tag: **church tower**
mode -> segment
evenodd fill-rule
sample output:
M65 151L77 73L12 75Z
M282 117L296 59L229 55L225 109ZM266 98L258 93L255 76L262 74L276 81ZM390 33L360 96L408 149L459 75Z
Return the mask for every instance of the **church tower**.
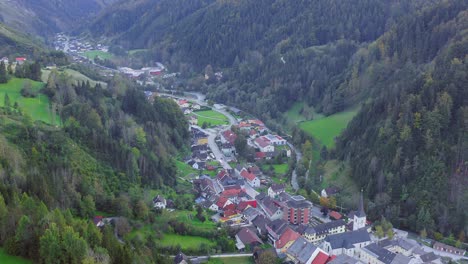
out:
M360 229L365 227L366 223L366 215L364 211L363 192L363 190L361 190L359 203L359 207L357 212L355 213L353 221L353 231Z

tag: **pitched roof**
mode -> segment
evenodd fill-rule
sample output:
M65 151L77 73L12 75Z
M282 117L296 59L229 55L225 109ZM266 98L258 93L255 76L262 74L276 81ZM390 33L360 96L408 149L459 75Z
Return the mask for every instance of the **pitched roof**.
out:
M286 228L286 229L280 237L275 243L275 247L279 249L283 248L286 244L292 241L294 241L300 237L300 234L296 232L292 229L289 227Z
M425 263L433 261L439 258L439 257L432 252L430 252L426 254L420 256L420 259Z
M318 248L304 238L300 237L288 248L287 253L293 257L301 263L306 263L314 253L317 249Z
M370 241L370 237L368 233L365 229L364 229L353 231L332 235L325 237L325 241L330 243L332 249L345 248L350 248L354 247L353 244L361 243L363 242Z
M374 256L380 261L385 264L391 264L394 259L396 255L396 254L386 249L381 247L378 245L374 243L367 245L363 250L370 254Z
M222 133L223 136L229 143L234 144L235 140L237 139L237 135L230 130L227 130L223 132Z
M405 256L401 254L396 254L396 255L391 264L408 264L413 260L409 257Z
M221 196L216 203L216 204L219 208L223 208L226 203L228 200L228 198L223 196Z
M312 264L325 264L327 261L329 257L327 254L321 251L320 251L318 255L316 256L312 262Z
M187 261L189 260L187 256L181 252L180 252L175 256L174 261L174 263L177 264L181 263L183 261L189 262Z
M249 229L249 228L244 227L235 235L243 242L241 243L248 244L257 243L262 244L262 242L255 232Z
M255 141L259 147L260 146L262 148L269 146L271 144L270 140L263 136L262 137L256 138Z
M266 225L275 233L281 236L284 231L285 231L288 226L287 222L281 219L277 219L268 224Z
M266 231L266 225L270 223L271 221L263 215L258 215L252 222L254 226L261 230L262 233L265 233Z
M335 258L329 262L327 263L330 264L354 264L361 263L360 261L354 258L344 254L340 254L342 255L335 256L337 257Z
M241 173L241 176L246 179L250 181L254 180L257 177L252 173L248 172L247 170L243 170Z
M285 190L285 188L284 184L279 184L273 183L270 188L273 190L271 191L277 192L281 192Z
M339 213L335 211L331 211L329 214L329 216L337 220L338 220L342 218L342 215Z
M310 234L317 234L319 235L327 233L332 229L336 228L340 226L344 226L347 224L343 221L345 220L335 220L337 221L332 221L325 223L320 224L314 227L310 227L305 230L305 233Z
M266 157L266 153L264 152L257 152L256 151L255 156L257 159L262 159Z

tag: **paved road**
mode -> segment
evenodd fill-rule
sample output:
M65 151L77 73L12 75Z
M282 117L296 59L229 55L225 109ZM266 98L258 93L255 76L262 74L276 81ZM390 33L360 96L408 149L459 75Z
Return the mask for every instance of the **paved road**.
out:
M229 170L233 168L226 162L226 158L217 145L215 141L216 135L217 137L217 132L216 132L211 129L202 129L201 127L195 126L191 126L199 129L205 133L208 134L208 145L210 148L215 157L221 164L224 169Z

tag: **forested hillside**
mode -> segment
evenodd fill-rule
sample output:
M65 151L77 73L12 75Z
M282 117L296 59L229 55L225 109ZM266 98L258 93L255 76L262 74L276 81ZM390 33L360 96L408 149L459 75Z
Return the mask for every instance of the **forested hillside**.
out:
M216 101L231 104L250 111L266 119L277 118L290 107L293 102L300 100L314 106L317 111L332 114L359 102L365 93L360 89L354 90L341 86L350 71L349 63L357 49L378 38L402 17L439 1L326 1L322 0L302 1L268 0L247 1L141 1L136 4L124 3L118 4L100 17L90 27L96 36L105 35L114 38L114 42L128 48L151 48L150 57L164 62L184 72L191 71L202 73L208 64L214 69L224 71L225 78L221 84L204 85L194 82L188 84L187 88L208 91L208 96Z
M83 20L80 22L85 23L86 19L90 19L105 7L117 1L115 0L57 0L53 1L47 0L17 0L13 1L5 0L0 0L0 21L22 32L44 37L57 32L71 30L81 24L76 21Z
M468 167L467 163L468 147L468 3L464 1L449 1L435 8L427 10L416 16L405 19L367 48L359 51L358 73L349 80L348 86L360 85L364 83L372 89L375 99L365 105L338 141L337 152L340 158L349 162L352 169L352 176L359 186L363 186L373 202L369 203L369 211L374 219L383 214L394 223L418 231L425 229L428 233L440 232L446 235L451 233L457 236L463 230L468 231Z
M17 31L1 23L0 24L0 56L2 56L15 53L21 56L34 54L44 50L43 44L36 39L23 33Z
M50 113L57 112L63 127L52 126L34 120L20 109L15 103L6 98L0 113L0 244L9 254L23 256L41 263L85 263L128 263L143 256L118 241L112 228L106 228L102 234L91 221L98 211L134 219L147 218L149 209L142 190L176 186L176 167L171 156L186 146L188 138L187 124L182 113L172 100L156 98L154 102L149 102L142 92L124 79L115 77L104 90L99 84L92 86L88 83L74 84L73 78L57 71L52 71L41 93L45 93L50 99ZM151 251L142 262L156 261Z

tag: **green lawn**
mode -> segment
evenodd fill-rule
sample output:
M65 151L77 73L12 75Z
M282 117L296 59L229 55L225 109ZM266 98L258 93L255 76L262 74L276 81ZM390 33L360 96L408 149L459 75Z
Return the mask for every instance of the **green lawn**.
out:
M197 111L193 113L198 119L198 126L202 126L204 122L205 122L212 125L208 125L210 126L223 125L229 124L229 121L227 117L220 113L213 110L206 110L202 111Z
M185 177L191 174L199 175L199 171L193 168L187 164L181 161L177 160L175 161L179 177ZM217 175L217 170L213 171L204 170L203 169L202 174L206 174L213 177Z
M132 50L129 50L128 52L129 56L130 54L131 56L136 54L137 53L148 51L148 49L136 49Z
M359 109L355 109L347 111L341 112L330 116L317 119L300 123L299 127L312 136L318 140L328 148L333 148L335 144L334 139L345 129L347 125L357 113Z
M84 52L84 56L91 60L94 60L96 56L100 57L102 59L110 59L114 56L110 53L99 50L90 50L92 51L88 51Z
M51 117L49 106L49 100L47 96L43 94L38 93L38 96L34 98L26 98L22 96L20 92L23 86L26 81L31 81L32 90L37 91L37 92L44 87L45 83L25 79L13 78L6 84L0 84L0 106L4 106L4 100L5 94L8 94L12 107L16 101L17 102L21 110L31 116L33 120L40 120L46 123L57 125L59 124L59 119L57 115L54 122L52 122Z
M305 121L307 121L310 119L319 119L324 117L323 114L316 113L314 109L312 107L308 107L302 102L297 102L292 105L292 106L286 113L287 120L291 123L297 123ZM304 113L301 113L304 107L308 109L309 109L309 117L305 116Z
M32 263L32 261L19 257L9 255L6 253L5 252L3 248L0 248L0 263L3 264L28 264Z
M251 257L229 257L225 258L212 258L206 263L209 264L250 264L254 263L253 258Z
M89 81L92 86L94 86L98 83L100 83L103 88L107 88L107 83L104 82L96 81L92 79L77 71L70 69L66 69L64 70L57 70L60 72L64 72L68 74L69 76L73 78L75 84L79 82L85 82ZM42 70L42 76L41 78L43 82L47 82L48 79L50 74L51 70Z
M275 171L276 174L286 174L286 173L288 170L288 164L276 164L274 165L273 166L273 167Z
M164 235L163 239L159 242L164 246L171 246L171 245L175 246L179 244L180 245L182 250L189 249L198 249L200 246L200 244L204 243L210 246L214 246L215 244L214 242L206 238L193 236L185 236L174 234L164 234Z
M197 214L193 211L184 211L176 210L176 211L169 213L174 215L177 219L186 223L189 223L196 228L212 230L216 228L216 223L215 223L210 220L209 221L210 216L209 214L205 214L205 216L207 220L204 222L202 222L194 216Z

